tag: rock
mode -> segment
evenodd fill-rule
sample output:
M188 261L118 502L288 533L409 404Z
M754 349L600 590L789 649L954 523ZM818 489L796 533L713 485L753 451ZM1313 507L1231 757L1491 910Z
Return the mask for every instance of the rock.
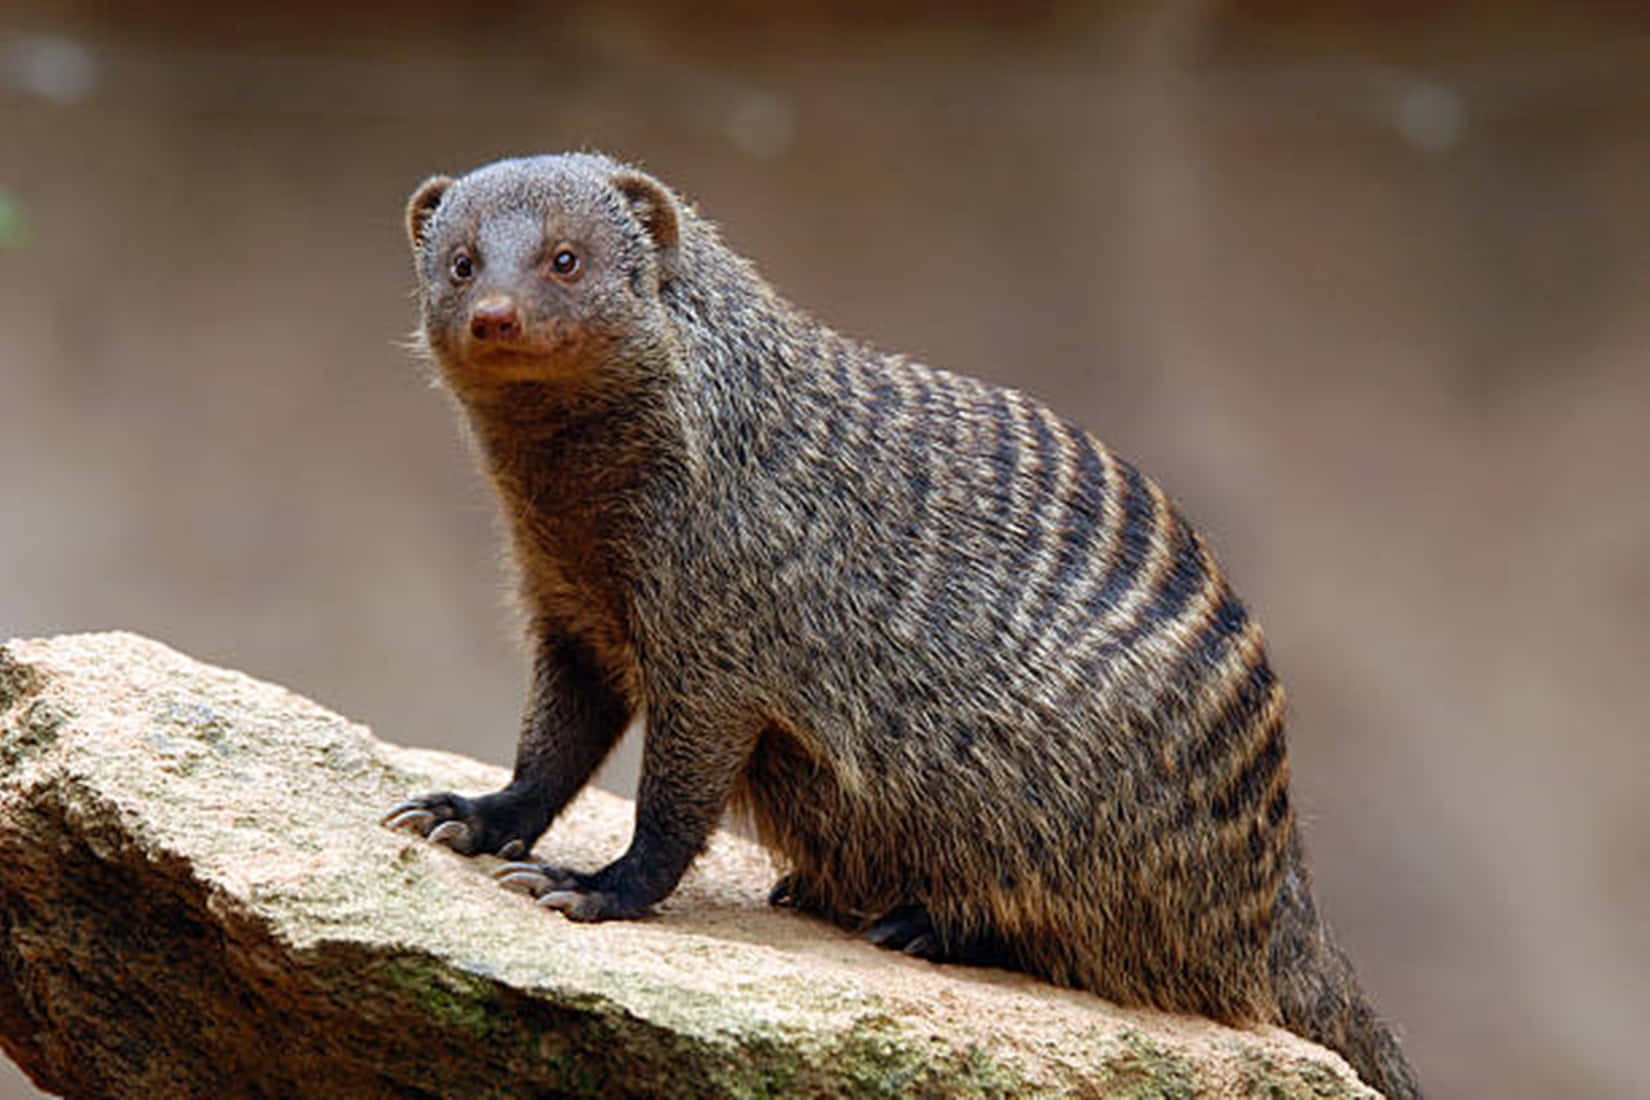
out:
M1130 1009L1007 973L916 962L869 946L828 924L765 907L772 867L752 844L724 833L652 920L577 926L493 884L490 859L470 860L376 824L396 800L437 788L482 792L502 784L503 771L451 755L400 748L282 688L199 663L140 636L102 634L13 641L0 648L0 1045L41 1087L73 1095L737 1095L1371 1096L1336 1056L1278 1029L1232 1030L1198 1019ZM570 808L538 849L574 866L596 867L624 850L632 817L628 802L591 790Z

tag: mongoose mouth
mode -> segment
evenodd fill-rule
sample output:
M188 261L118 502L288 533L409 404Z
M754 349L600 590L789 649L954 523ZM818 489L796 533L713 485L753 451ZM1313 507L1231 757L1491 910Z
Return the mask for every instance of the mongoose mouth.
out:
M601 349L607 342L583 327L562 319L521 325L508 339L478 338L473 331L455 333L443 358L449 364L449 373L477 382L566 381L586 372L592 363L599 361Z
M527 367L535 365L540 369L551 369L555 361L565 359L569 350L566 341L550 340L522 341L506 346L468 343L460 350L463 362L480 367L494 368L502 366L514 366Z
M494 293L475 302L467 312L441 326L445 345L455 357L467 363L550 366L545 361L565 358L585 341L582 327L563 317L534 317L531 311L522 307L512 294Z

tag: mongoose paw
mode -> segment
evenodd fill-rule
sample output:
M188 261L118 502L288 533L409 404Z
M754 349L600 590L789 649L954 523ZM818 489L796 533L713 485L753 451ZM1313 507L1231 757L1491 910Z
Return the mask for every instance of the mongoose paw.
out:
M600 886L602 872L587 874L557 867L553 865L527 862L512 862L494 871L495 880L507 889L534 897L540 906L559 911L572 920L586 922L639 917L646 912L648 906L626 902L620 893Z
M494 853L506 859L518 858L526 853L528 846L508 813L501 813L496 795L473 799L445 792L405 801L391 809L381 820L381 824L391 829L413 832L464 855Z
M791 872L780 877L769 892L767 900L770 906L796 909L802 912L818 912L822 908L817 901L807 883L799 873Z
M925 908L918 905L906 905L894 908L872 923L865 931L866 938L874 945L932 961L943 961L948 957L942 939Z

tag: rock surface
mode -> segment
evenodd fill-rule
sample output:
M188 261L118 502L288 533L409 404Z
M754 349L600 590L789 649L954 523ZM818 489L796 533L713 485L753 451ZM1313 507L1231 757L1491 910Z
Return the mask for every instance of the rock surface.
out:
M500 786L505 773L452 755L398 748L288 690L194 661L136 635L105 634L13 641L0 648L0 1046L44 1088L72 1095L754 1095L1370 1096L1337 1057L1278 1029L1233 1030L1195 1019L1130 1009L1007 973L921 963L875 949L827 924L764 906L773 868L751 844L724 834L652 920L577 926L490 882L491 859L470 860L376 825L380 813L405 796L443 787L477 792ZM628 802L591 790L570 808L537 850L574 866L596 867L624 850L631 820Z

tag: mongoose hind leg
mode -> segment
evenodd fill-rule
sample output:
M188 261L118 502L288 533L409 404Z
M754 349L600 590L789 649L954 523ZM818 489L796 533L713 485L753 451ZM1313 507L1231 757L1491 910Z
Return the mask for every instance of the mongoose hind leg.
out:
M934 925L926 909L919 905L909 904L893 908L867 925L860 926L861 934L873 945L938 962L951 960L952 956L944 950L944 940ZM772 906L792 909L813 916L832 919L851 929L860 923L835 911L804 874L793 871L782 876L769 892L768 901Z
M874 945L933 962L985 966L1013 967L1015 963L1011 952L999 937L991 933L962 934L936 923L929 910L920 904L907 904L893 908L872 922L864 931L865 938Z
M936 962L949 961L952 957L926 909L919 905L903 905L889 911L871 923L864 933L866 939L874 945Z

